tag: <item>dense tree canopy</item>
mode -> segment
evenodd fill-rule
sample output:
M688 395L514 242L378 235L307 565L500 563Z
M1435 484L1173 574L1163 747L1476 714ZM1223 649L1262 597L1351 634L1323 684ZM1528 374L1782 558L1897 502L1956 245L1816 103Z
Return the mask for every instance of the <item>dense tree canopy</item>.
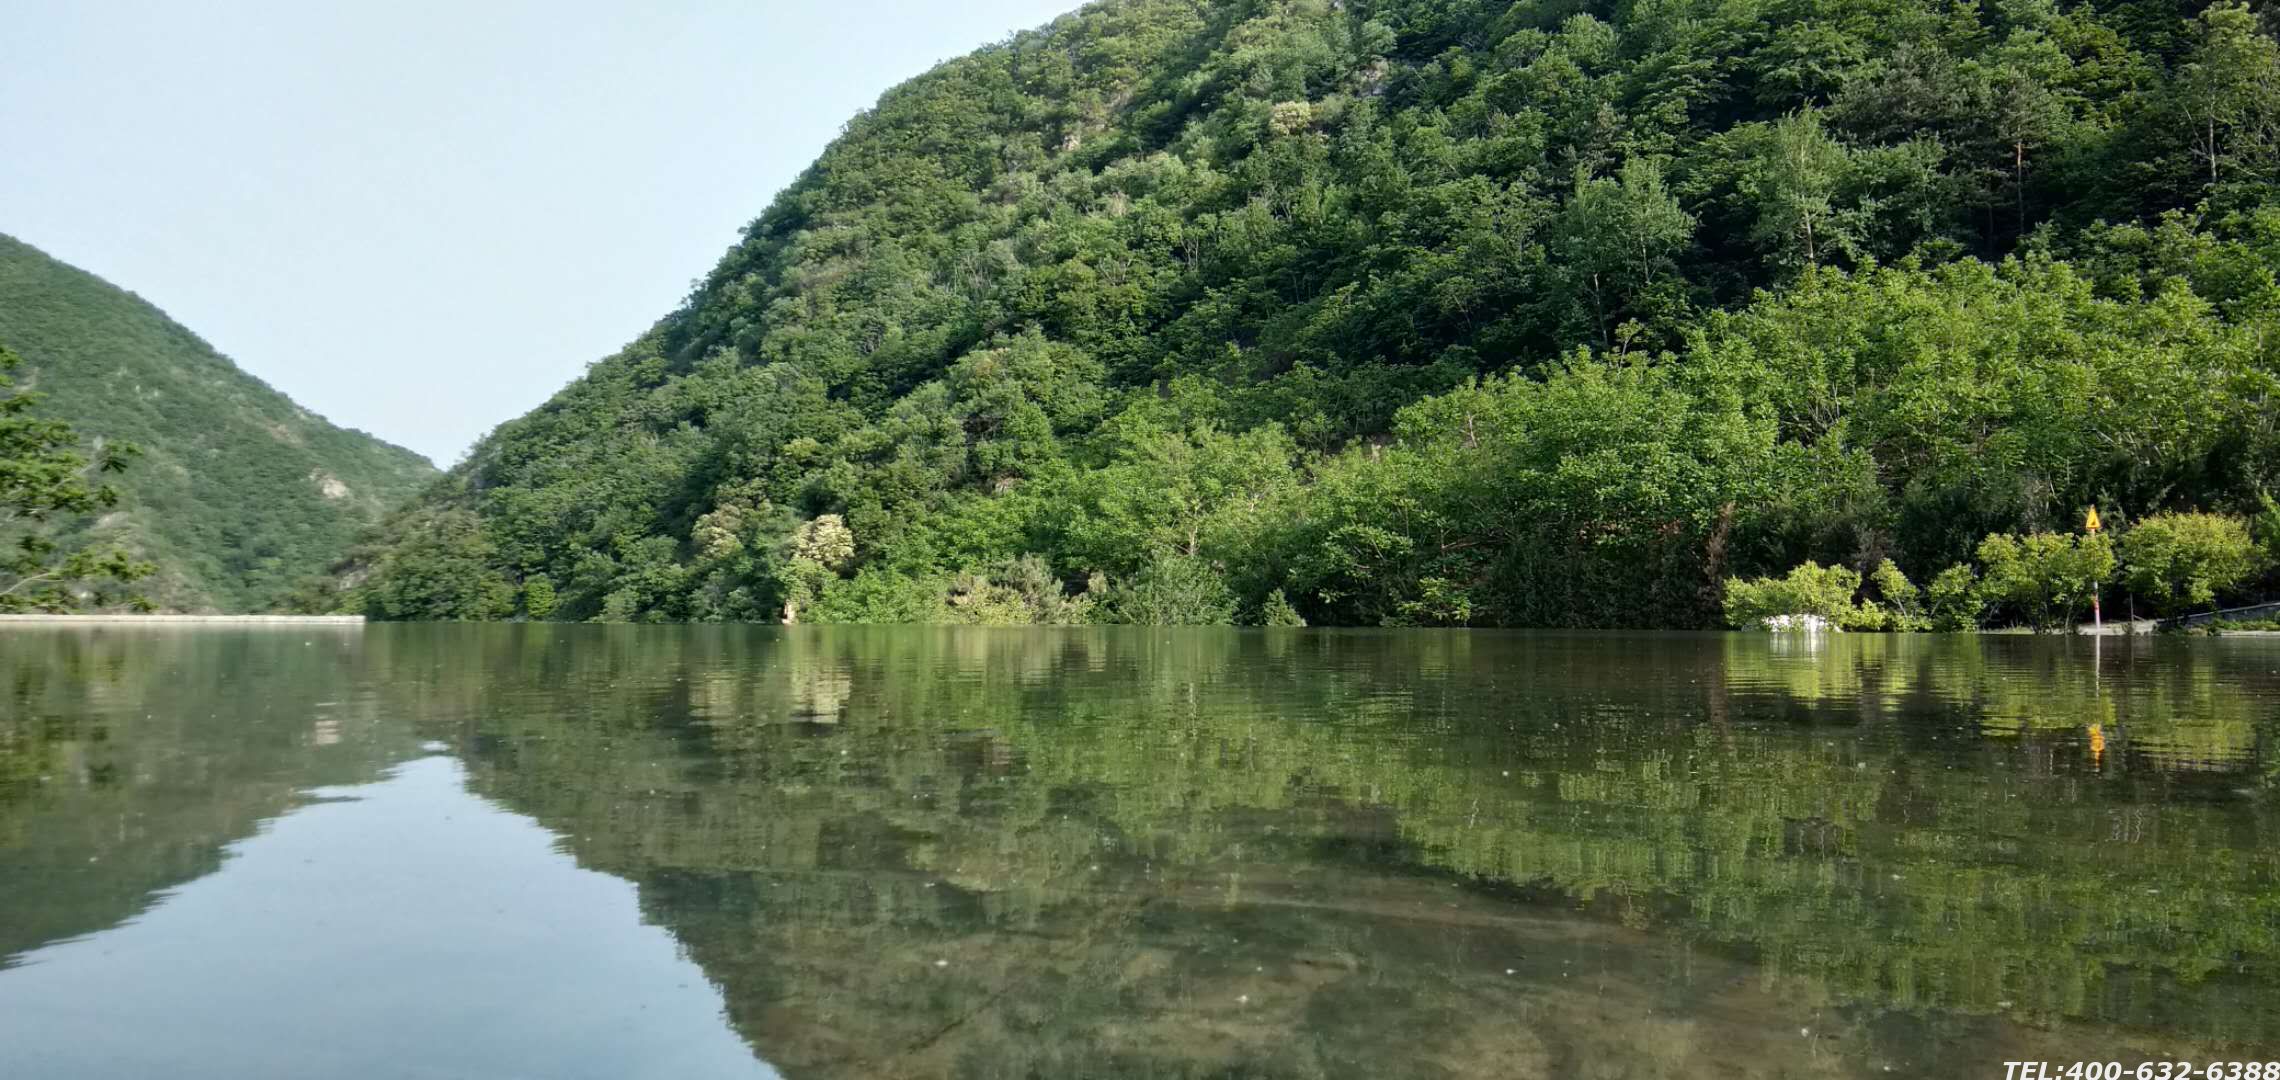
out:
M1453 0L1113 0L945 65L886 94L759 218L675 313L534 412L504 425L346 569L365 583L342 603L392 617L897 620L1098 619L1508 625L1714 625L1725 579L1817 561L1866 574L1886 560L1921 581L1973 559L1987 535L2068 529L2095 502L2119 525L2159 512L2253 513L2279 477L2280 57L2268 15L2226 1L2204 9L2018 0L1964 7L1920 0L1648 0L1619 4ZM797 555L800 537L827 514L849 533L853 553L833 567Z

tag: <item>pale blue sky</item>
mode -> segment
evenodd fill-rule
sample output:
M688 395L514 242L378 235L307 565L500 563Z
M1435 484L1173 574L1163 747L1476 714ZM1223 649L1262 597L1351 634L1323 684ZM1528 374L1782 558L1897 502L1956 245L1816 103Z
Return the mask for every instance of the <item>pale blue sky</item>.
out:
M664 314L855 112L930 65L1047 21L1079 0L836 0L830 4L726 0L359 0L152 0L0 0L0 229L139 294L302 405L450 464L483 432L533 406Z

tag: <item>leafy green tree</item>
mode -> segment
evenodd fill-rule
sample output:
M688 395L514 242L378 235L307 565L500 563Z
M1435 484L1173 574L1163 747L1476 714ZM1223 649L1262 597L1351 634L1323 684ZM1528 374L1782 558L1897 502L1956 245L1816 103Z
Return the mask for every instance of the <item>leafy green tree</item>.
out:
M2121 537L2119 546L2124 580L2137 596L2150 600L2165 614L2212 604L2217 596L2246 580L2260 568L2262 556L2250 534L2247 522L2237 517L2203 513L2163 513L2140 518Z
M1959 631L1977 629L1985 607L1976 571L1966 563L1945 568L1925 587L1924 600L1932 628L1945 631Z
M550 579L544 574L535 575L523 583L522 608L525 615L534 620L546 620L555 612L559 603L558 595Z
M1838 216L1835 196L1850 166L1850 153L1825 130L1818 110L1803 110L1773 122L1757 145L1745 177L1745 190L1756 215L1750 236L1778 262L1798 269L1818 266L1828 254L1846 250L1852 239Z
M473 620L503 619L513 614L517 600L517 588L493 566L493 549L480 519L465 510L419 514L415 520L401 523L405 538L389 550L353 601L369 616L382 619Z
M1781 578L1729 579L1724 586L1724 614L1730 626L1747 629L1762 628L1771 617L1804 615L1815 616L1842 627L1861 619L1855 598L1863 582L1860 574L1848 568L1836 566L1824 567L1808 559Z
M1662 166L1650 159L1632 159L1614 180L1577 175L1574 191L1553 225L1555 252L1576 296L1586 301L1601 346L1613 345L1613 327L1635 317L1666 324L1684 307L1685 287L1676 259L1692 238L1695 220L1666 188Z
M1134 575L1109 584L1103 612L1106 621L1147 625L1232 625L1238 601L1226 586L1222 573L1200 558L1179 552L1163 551L1150 558Z
M1075 479L1065 498L1074 514L1054 526L1082 565L1121 573L1151 560L1156 553L1174 553L1190 559L1223 553L1228 542L1253 532L1259 523L1278 511L1298 480L1292 464L1298 450L1280 428L1270 425L1239 434L1226 433L1207 423L1187 432L1165 428L1147 417L1127 414L1108 437L1112 446L1110 464Z
M2250 527L2252 536L2266 565L2280 564L2280 500L2275 500L2269 493L2259 492L2259 511L2252 517Z
M2280 144L2280 45L2258 27L2256 15L2243 3L2221 1L2202 10L2197 21L2193 51L2169 89L2176 115L2193 155L2206 170L2208 188L2217 188L2230 171L2262 172L2267 180Z
M2006 604L2040 630L2066 624L2087 607L2093 594L2114 575L2116 561L2111 540L2105 534L2077 535L2044 532L2024 535L1994 534L1984 538L1976 553L1982 569L1982 594L1995 602Z
M1046 561L1036 555L1028 555L1004 561L983 571L960 574L951 582L946 600L949 622L984 625L1075 625L1089 621L1096 598L1086 593L1071 597Z
M1395 604L1393 617L1386 619L1387 625L1466 626L1471 624L1475 616L1475 598L1468 582L1437 576L1426 576L1417 581L1414 593Z
M0 611L66 611L84 607L135 606L140 598L116 591L154 572L156 568L114 545L65 550L55 537L54 523L60 518L96 512L117 505L118 492L101 478L124 470L136 451L130 446L115 444L98 447L92 460L79 450L80 440L69 424L34 416L38 395L17 389L8 374L22 363L17 355L0 345L0 543Z
M1919 631L1932 628L1933 619L1926 607L1924 592L1909 579L1890 558L1881 560L1869 577L1882 601L1886 615L1886 629L1897 631Z
M1269 593L1261 605L1259 621L1260 625L1272 627L1303 627L1307 624L1303 617L1289 601L1281 588L1276 588Z
M821 598L825 590L854 559L856 538L839 515L825 514L802 524L788 541L788 556L784 570L782 622L789 625L798 622L801 612Z
M949 620L944 611L945 599L954 584L947 575L918 574L881 567L864 567L848 578L833 578L826 583L814 605L803 612L811 622L865 624L941 623Z

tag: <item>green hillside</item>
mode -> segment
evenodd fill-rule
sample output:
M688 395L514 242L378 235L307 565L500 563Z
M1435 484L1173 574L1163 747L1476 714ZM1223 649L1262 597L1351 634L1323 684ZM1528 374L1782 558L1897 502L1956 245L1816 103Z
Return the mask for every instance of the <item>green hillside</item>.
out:
M12 238L0 235L0 341L27 362L13 377L40 396L38 414L69 423L88 439L132 442L144 452L132 467L110 479L123 495L116 509L69 529L72 538L116 541L160 568L141 590L160 605L189 610L258 611L281 603L338 558L356 535L431 480L436 471L418 455L359 432L335 427L244 372L151 304Z
M1898 0L1108 0L934 70L886 94L761 215L679 309L534 412L501 427L359 560L349 605L384 617L1217 622L1698 626L1717 622L1724 580L1816 560L1868 570L1888 558L1919 581L1970 559L1989 532L2067 529L2095 502L2116 529L2163 510L2255 515L2279 476L2280 59L2272 9L2194 3Z

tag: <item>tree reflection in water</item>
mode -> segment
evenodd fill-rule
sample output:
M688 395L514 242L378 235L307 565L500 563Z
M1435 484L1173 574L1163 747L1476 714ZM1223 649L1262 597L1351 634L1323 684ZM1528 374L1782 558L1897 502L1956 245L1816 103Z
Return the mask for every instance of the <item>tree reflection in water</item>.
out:
M420 740L438 740L465 761L472 789L553 829L581 863L636 883L644 916L670 931L722 989L734 1026L788 1076L1515 1076L1951 1074L2014 1058L2130 1060L2268 1050L2280 1036L2280 850L2273 828L2280 650L2255 641L2079 641L1976 637L1835 636L1807 649L1757 636L1394 632L374 626L322 662L272 641L217 647L64 637L0 655L21 719L0 723L0 837L127 864L104 890L132 898L202 864L158 868L152 847L209 854L325 770L374 770ZM143 847L81 824L122 815L167 819ZM107 789L86 778L101 760L162 781ZM331 746L310 735L314 702L330 700Z

